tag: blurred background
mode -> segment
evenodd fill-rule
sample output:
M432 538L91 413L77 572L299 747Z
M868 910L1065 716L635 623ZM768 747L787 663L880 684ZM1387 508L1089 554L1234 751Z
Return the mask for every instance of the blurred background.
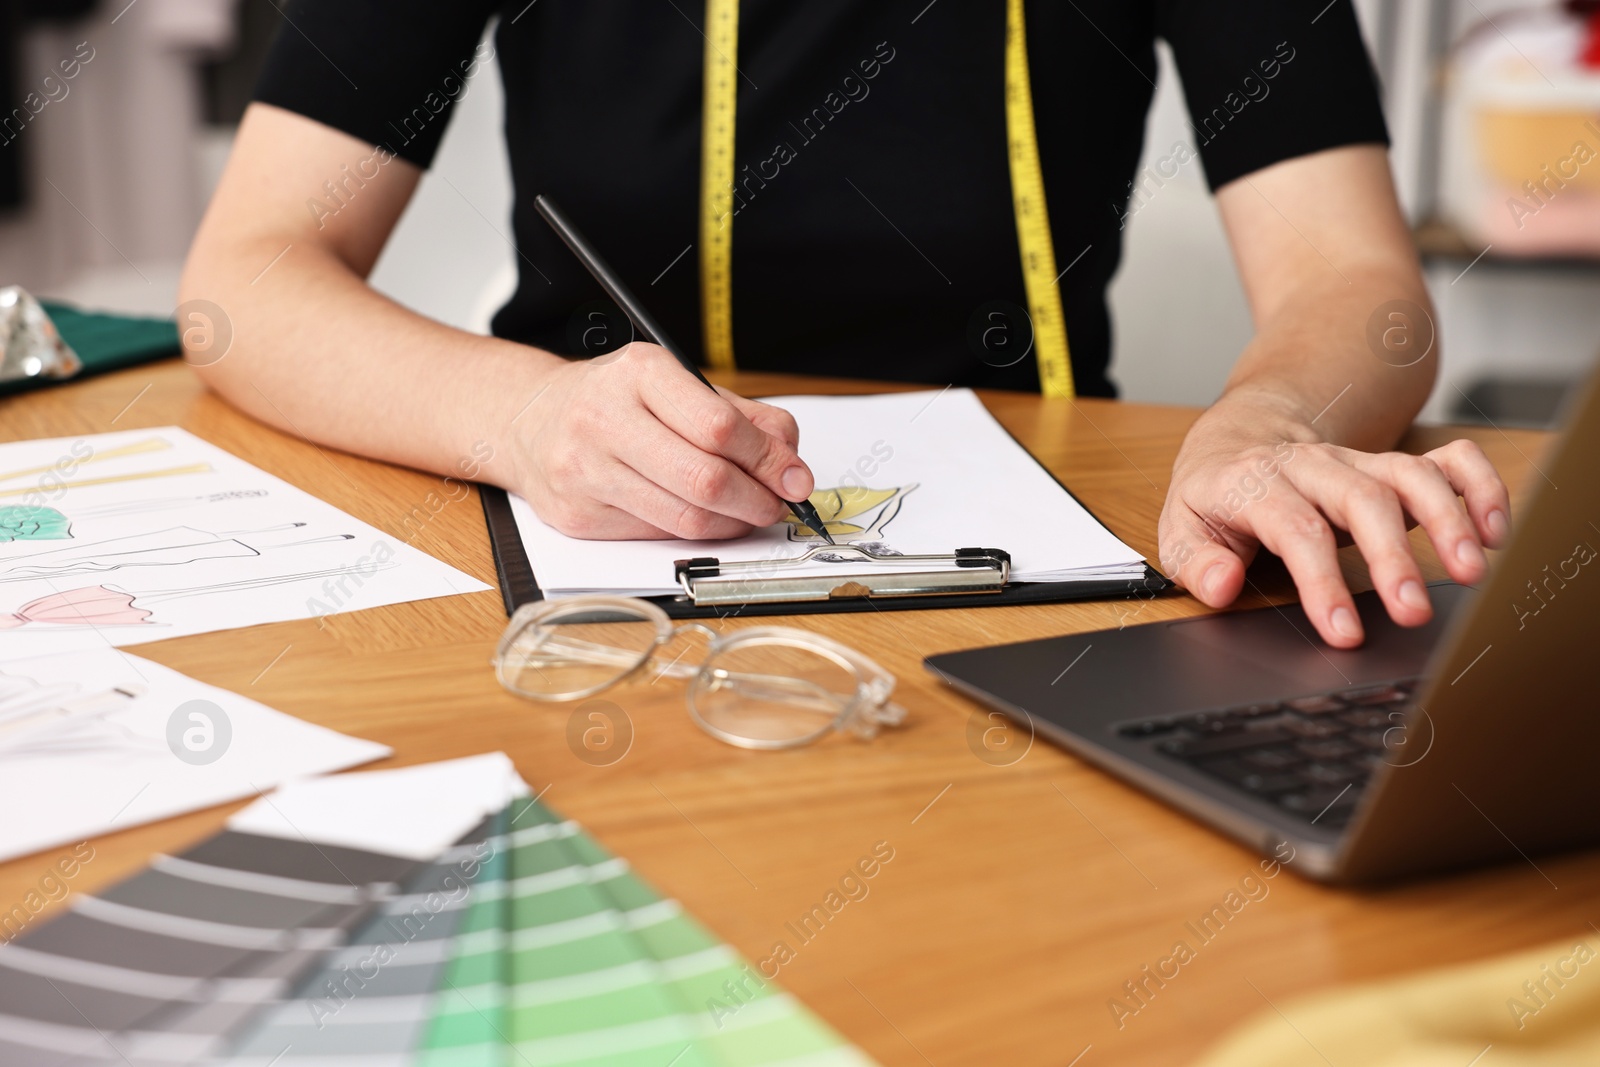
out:
M1425 260L1445 359L1425 420L1547 425L1565 393L1600 350L1600 0L1356 0L1384 93L1397 184ZM0 0L0 285L19 284L41 296L106 310L169 316L186 248L220 171L267 46L285 20L275 0ZM1251 331L1249 317L1216 212L1198 169L1190 166L1149 195L1128 222L1124 265L1111 291L1116 330L1113 375L1129 400L1190 404L1211 402ZM488 63L459 103L440 156L375 269L377 288L441 321L481 332L514 285L509 178L499 134L501 103L497 69ZM1163 48L1158 92L1147 134L1147 163L1192 140L1171 60Z

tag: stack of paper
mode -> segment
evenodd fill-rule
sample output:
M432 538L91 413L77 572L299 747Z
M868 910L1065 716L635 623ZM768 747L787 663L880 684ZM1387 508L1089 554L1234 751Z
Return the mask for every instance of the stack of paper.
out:
M257 793L290 778L335 771L390 754L384 746L346 738L115 649L174 637L481 590L487 586L406 543L447 501L432 499L399 519L399 536L385 533L175 426L0 444L0 811L0 860ZM263 673L290 651L276 644L258 662Z
M817 490L811 497L836 541L899 554L948 554L961 547L997 548L1011 553L1013 582L1065 582L1135 579L1144 576L1144 559L1107 530L1005 431L969 389L864 396L792 396L767 399L792 413L800 427L800 451L815 474ZM711 555L725 561L791 559L824 542L794 518L732 542L584 541L566 537L538 519L524 499L512 497L512 506L532 569L547 596L562 596L593 592L646 596L675 594L674 560ZM815 561L782 570L784 576L845 575L884 568L841 561Z
M251 1067L598 1065L700 1067L770 1064L859 1065L871 1062L798 1003L762 978L672 901L663 899L581 831L530 797L504 755L298 782L238 813L223 833L178 857L160 857L143 872L0 950L0 1062L223 1064ZM730 1012L727 982L743 991Z

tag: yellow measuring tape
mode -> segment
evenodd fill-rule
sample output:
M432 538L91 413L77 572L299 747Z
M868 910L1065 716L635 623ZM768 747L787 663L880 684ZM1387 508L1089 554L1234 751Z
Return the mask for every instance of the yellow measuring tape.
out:
M1061 300L1036 135L1023 20L1023 0L1008 0L1006 34L1005 83L1007 135L1012 192L1029 314L1031 319L1042 394L1047 397L1072 398L1074 387L1063 308Z
M1005 103L1010 174L1020 254L1042 392L1046 397L1071 398L1075 392L1038 149L1027 60L1022 0L1007 0L1005 67ZM718 369L733 369L731 293L731 238L734 204L738 0L707 0L701 178L701 274L705 347L711 366Z
M733 369L731 306L731 243L734 201L734 159L737 80L737 48L738 0L707 0L701 176L701 283L706 351L712 368Z

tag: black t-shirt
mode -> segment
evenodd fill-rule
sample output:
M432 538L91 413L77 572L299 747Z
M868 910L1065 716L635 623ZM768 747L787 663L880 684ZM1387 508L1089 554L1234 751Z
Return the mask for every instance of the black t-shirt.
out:
M1003 88L1005 5L997 1L745 0L740 9L732 300L734 353L741 368L1037 390L1034 357L1014 362L987 327L1026 303L1009 181ZM291 4L256 95L428 166L467 75L490 53L478 43L489 18L500 16L493 47L504 79L506 134L514 184L519 289L493 322L495 334L567 354L584 354L586 316L603 299L600 290L534 211L533 195L547 193L563 207L681 346L702 353L698 239L704 6L689 0L450 0L298 0ZM1125 220L1182 169L1202 166L1213 189L1264 166L1326 148L1387 140L1377 92L1349 0L1029 0L1025 21L1039 149L1077 391L1112 396L1106 287L1118 264ZM1156 38L1172 45L1192 118L1187 137L1136 175L1156 70Z

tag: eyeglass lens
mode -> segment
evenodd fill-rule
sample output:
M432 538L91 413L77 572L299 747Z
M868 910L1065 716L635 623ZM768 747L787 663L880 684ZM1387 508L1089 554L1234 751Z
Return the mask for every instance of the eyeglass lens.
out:
M635 669L651 652L659 636L655 621L644 615L617 608L597 608L575 605L572 610L555 612L520 632L503 655L501 671L508 686L531 696L558 698L584 693L608 685Z
M858 694L858 680L854 671L813 650L781 641L738 642L711 657L692 685L689 697L691 708L706 726L720 733L766 745L779 746L809 740L829 731Z

